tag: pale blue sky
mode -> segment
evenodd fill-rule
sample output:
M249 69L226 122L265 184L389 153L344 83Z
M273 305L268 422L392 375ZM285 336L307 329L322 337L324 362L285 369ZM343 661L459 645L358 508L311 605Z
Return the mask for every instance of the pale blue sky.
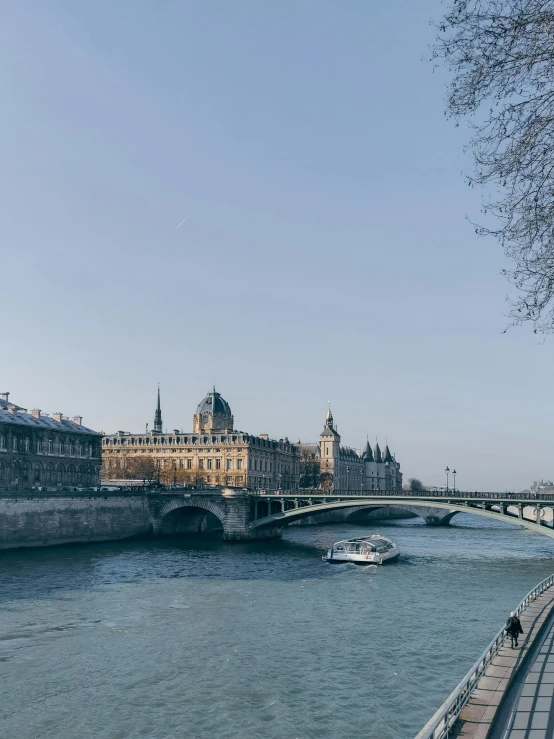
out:
M443 8L439 0L408 1L332 0L121 0L21 0L3 5L0 35L1 261L0 308L3 316L0 384L23 406L83 415L86 424L108 432L141 429L152 420L157 382L161 384L165 426L190 429L193 409L214 382L232 407L238 429L314 441L320 431L329 398L344 442L360 448L367 437L388 440L406 475L441 485L445 466L457 467L460 488L523 489L534 478L553 475L551 448L553 400L551 391L552 341L541 343L528 328L501 333L507 323L502 254L495 242L477 239L464 216L479 217L479 197L460 176L471 164L461 151L468 134L443 117L445 76L421 60L434 36L429 23Z

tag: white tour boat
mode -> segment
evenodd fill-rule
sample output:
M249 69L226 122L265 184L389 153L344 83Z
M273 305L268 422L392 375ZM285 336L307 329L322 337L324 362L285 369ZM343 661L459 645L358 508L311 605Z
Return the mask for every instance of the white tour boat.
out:
M351 562L358 565L379 565L395 559L399 553L397 546L390 540L378 534L368 537L346 539L335 543L322 558L325 561L338 564L347 562Z

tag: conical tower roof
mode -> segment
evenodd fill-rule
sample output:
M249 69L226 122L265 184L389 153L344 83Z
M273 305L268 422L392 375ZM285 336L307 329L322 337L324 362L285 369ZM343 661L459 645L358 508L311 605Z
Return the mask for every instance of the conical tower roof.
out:
M385 448L384 455L384 461L387 462L392 462L394 461L388 446L388 443Z
M377 462L382 462L383 460L381 451L378 442L376 442L376 445L374 451L374 461Z
M373 453L368 441L366 441L366 444L362 454L362 459L368 461L373 461Z

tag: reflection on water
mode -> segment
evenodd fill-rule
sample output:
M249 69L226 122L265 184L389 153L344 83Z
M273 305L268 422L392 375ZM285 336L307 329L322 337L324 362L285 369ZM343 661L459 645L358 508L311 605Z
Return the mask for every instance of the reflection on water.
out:
M0 737L24 739L103 739L197 737L299 739L345 736L408 739L423 725L494 635L506 615L531 587L554 570L554 540L491 521L458 515L449 528L427 528L417 519L391 523L290 528L281 541L231 545L209 538L178 538L0 553ZM399 544L401 558L385 567L328 566L320 557L334 540L382 532Z

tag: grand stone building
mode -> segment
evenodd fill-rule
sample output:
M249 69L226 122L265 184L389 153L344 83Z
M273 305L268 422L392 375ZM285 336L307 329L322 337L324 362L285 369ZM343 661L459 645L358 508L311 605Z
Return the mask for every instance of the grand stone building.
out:
M0 488L20 488L43 487L54 489L66 486L95 486L100 484L101 456L101 434L83 426L81 416L75 416L72 420L60 413L48 415L37 409L30 411L9 401L9 393L0 393Z
M255 436L235 429L233 416L229 404L214 388L199 404L194 415L191 432L183 432L176 429L164 432L159 390L152 429L143 433L120 431L103 438L103 479L142 479L146 482L179 483L202 483L266 490L296 490L298 486L298 462L296 446L286 439L272 440L266 433Z
M342 444L330 407L319 440L319 444L299 445L299 456L301 460L301 467L306 464L310 474L302 476L302 484L307 487L318 486L330 489L335 493L346 492L382 491L393 492L402 490L402 475L399 464L391 453L387 444L383 453L377 443L373 450L367 441L363 453Z

